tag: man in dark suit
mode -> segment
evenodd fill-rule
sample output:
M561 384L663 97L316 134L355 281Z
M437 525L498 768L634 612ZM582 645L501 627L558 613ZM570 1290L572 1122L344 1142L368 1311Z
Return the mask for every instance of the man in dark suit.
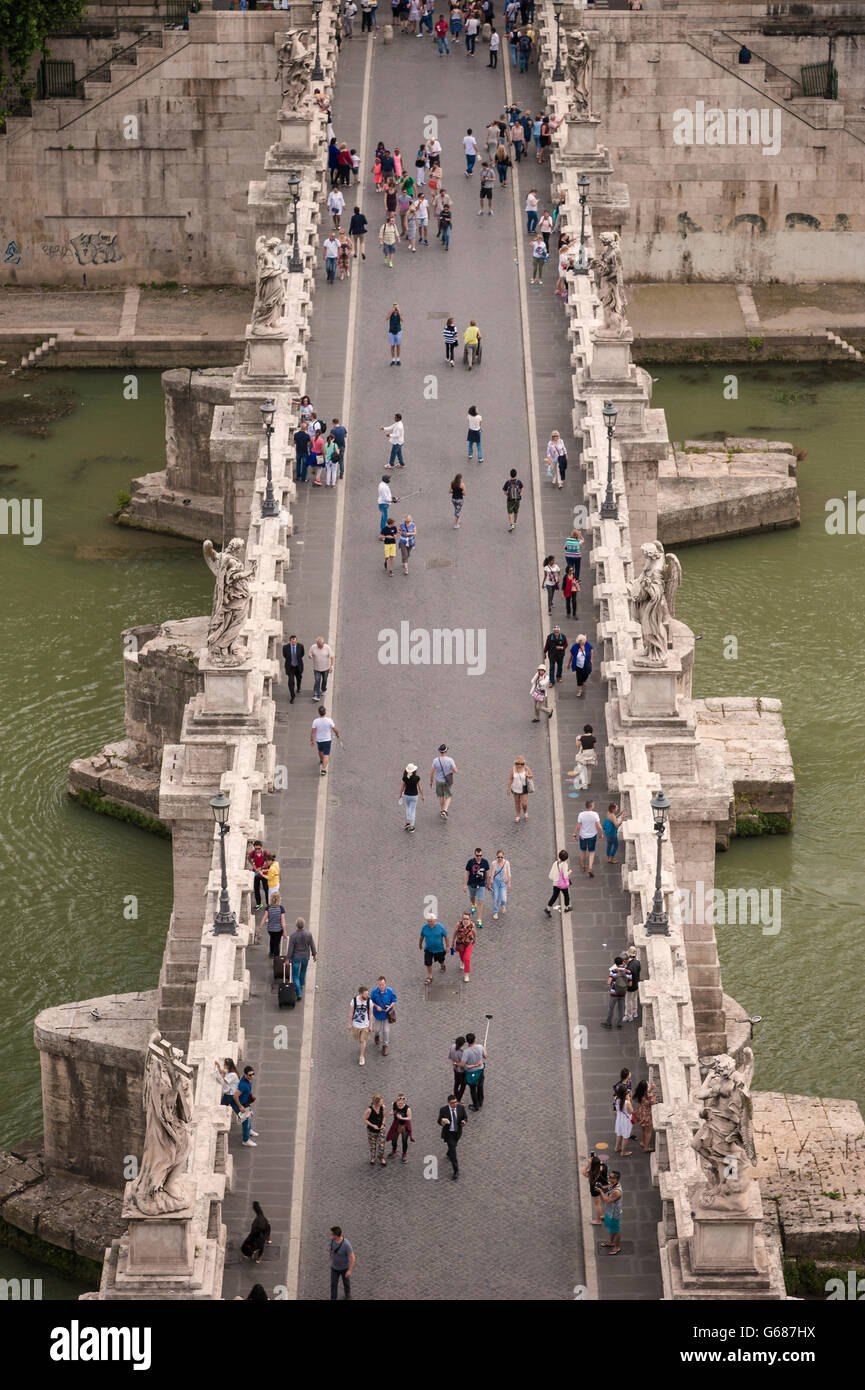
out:
M467 1119L465 1107L457 1101L454 1095L449 1095L447 1104L440 1109L438 1119L443 1138L447 1147L447 1157L453 1168L453 1180L458 1180L459 1170L457 1155L457 1146Z
M297 641L296 635L292 634L287 642L282 648L290 695L290 702L294 703L295 693L300 691L303 673L303 661L305 653L305 646Z

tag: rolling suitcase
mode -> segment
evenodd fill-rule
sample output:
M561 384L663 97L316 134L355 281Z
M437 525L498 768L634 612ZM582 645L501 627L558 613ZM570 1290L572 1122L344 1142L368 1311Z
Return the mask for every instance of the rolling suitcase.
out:
M278 1006L293 1008L296 1006L297 998L297 993L295 983L290 979L286 980L286 968L287 962L283 959L282 964L283 968L282 979L278 987Z
M273 977L275 981L281 979L283 974L284 956L284 952L287 948L287 944L284 938L280 938L279 949L278 954L272 957Z

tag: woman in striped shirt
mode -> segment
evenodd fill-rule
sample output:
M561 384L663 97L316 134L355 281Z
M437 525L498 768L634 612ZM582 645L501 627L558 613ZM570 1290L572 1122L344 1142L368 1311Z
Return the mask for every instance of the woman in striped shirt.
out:
M575 579L579 581L581 565L581 548L583 541L582 534L579 529L574 529L565 541L565 565L572 567Z
M458 334L453 317L449 317L443 329L443 335L446 353L446 360L453 368L455 347L458 340Z

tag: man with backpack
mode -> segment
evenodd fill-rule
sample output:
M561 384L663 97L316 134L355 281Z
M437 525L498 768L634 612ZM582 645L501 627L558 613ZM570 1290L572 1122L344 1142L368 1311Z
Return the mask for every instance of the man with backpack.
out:
M518 478L516 469L511 469L509 476L502 488L506 498L506 505L509 524L508 528L509 532L513 532L517 524L519 510L523 489L523 484Z
M519 37L517 46L519 61L519 72L527 72L529 67L529 62L532 49L532 39L528 31L523 31Z
M624 1022L637 1022L639 1003L638 989L641 973L641 963L638 956L636 947L629 946L626 953L625 964L631 976L631 980L625 1000Z
M621 1030L623 1023L623 1015L625 999L632 982L632 976L623 956L617 955L609 971L608 983L609 991L609 1005L606 1021L601 1025L607 1029L612 1029L612 1019L614 1010L618 1010L618 1020L616 1027Z

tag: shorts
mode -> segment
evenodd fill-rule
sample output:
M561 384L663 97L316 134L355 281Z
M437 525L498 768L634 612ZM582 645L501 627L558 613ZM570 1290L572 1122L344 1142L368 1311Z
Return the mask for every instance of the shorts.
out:
M484 885L474 886L468 883L468 891L471 898L482 901L485 899L486 889Z
M595 851L597 840L597 835L590 838L579 837L579 847L581 851Z
M490 200L492 199L493 191L492 187L482 187L480 191L480 198L482 199L486 198Z
M323 754L329 755L331 751L332 743L331 739L326 741L318 741L316 745L318 751Z
M517 499L507 498L506 501L507 509L507 513L516 515L518 513L521 499Z
M401 345L402 337L402 333L401 331L395 334L390 332L388 334L390 346L397 346Z
M386 543L384 546L384 555L385 559L392 558L396 555L396 547L395 543Z
M428 967L435 962L440 964L445 962L445 951L438 952L434 953L425 948L424 953L424 964Z
M352 1029L352 1034L359 1043L365 1039L368 1038L371 1031L369 1027L361 1028L353 1026Z
M453 788L446 783L435 782L435 794L438 799L442 799L452 797L453 793Z
M400 542L399 548L403 560L407 560L410 556L414 547Z

